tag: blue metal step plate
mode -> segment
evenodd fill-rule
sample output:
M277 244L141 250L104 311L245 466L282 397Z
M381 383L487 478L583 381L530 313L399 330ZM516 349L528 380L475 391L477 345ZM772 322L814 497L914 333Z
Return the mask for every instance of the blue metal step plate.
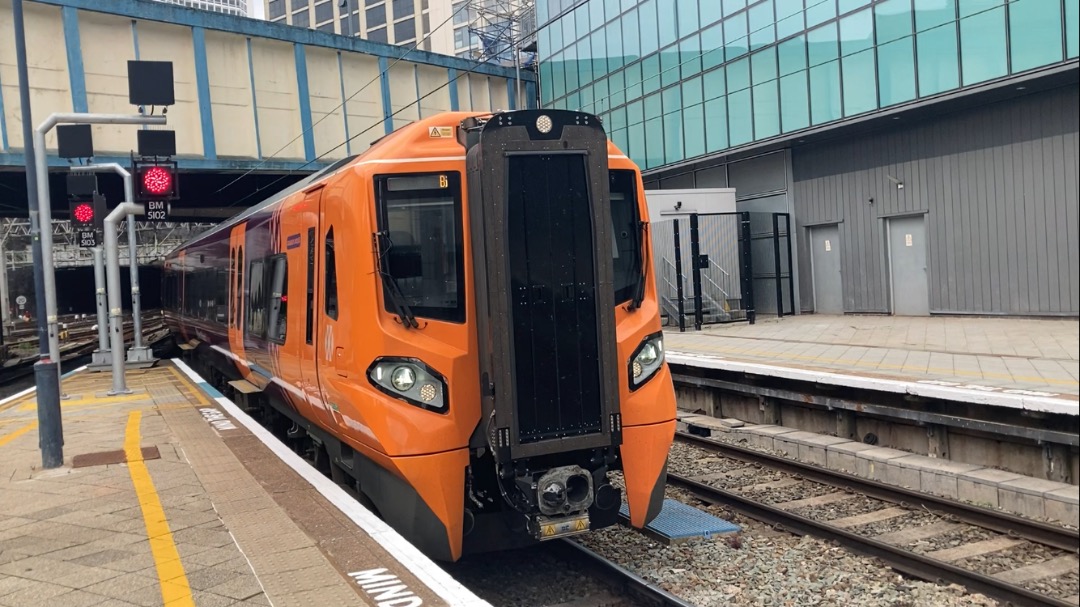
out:
M660 514L643 530L663 543L679 542L697 538L706 538L718 535L725 535L739 532L741 527L674 499L665 499ZM625 522L629 521L628 505L624 502L620 509L620 515Z

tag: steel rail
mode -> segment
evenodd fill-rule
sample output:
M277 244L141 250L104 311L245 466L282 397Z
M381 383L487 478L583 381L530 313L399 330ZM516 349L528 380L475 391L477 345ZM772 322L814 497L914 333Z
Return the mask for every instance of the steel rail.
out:
M570 539L564 539L559 542L563 547L575 557L587 560L595 567L599 569L606 578L618 586L616 589L636 598L646 601L648 605L660 607L696 607L693 603L688 602L670 593L659 586L639 576L611 561L592 550Z
M758 463L809 479L813 481L853 490L861 494L902 505L921 507L929 510L947 514L967 523L1076 554L1080 552L1080 531L991 510L957 501L891 485L757 451L749 448L728 444L678 431L676 435L679 440L749 462Z

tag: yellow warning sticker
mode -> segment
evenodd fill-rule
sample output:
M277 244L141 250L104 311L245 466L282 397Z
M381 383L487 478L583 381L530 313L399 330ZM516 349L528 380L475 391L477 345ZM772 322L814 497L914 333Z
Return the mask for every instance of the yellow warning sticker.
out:
M575 523L575 531L583 531L587 529L588 525L587 521L583 519L578 519Z
M429 130L429 138L453 138L453 127L431 127Z

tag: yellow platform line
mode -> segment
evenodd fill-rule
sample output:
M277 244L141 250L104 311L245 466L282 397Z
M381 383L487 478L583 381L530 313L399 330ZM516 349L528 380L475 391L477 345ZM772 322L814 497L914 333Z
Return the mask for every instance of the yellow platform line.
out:
M29 432L37 427L37 422L34 421L22 427L7 434L0 436L0 447L2 447L23 435Z
M202 389L185 377L177 370L171 366L167 369L175 376L178 381L192 393L201 406L210 406L210 404L203 395Z
M130 474L141 508L149 542L158 575L163 604L169 607L194 607L194 601L184 568L159 498L142 456L140 445L141 440L140 427L142 412L137 410L129 414L126 430L124 448Z
M120 395L101 397L91 397L76 399L62 400L61 403L62 408L92 404L113 404L141 400L148 400L152 398L149 394L132 394L130 395ZM37 406L36 402L24 404L19 410L22 411L31 411L35 410Z

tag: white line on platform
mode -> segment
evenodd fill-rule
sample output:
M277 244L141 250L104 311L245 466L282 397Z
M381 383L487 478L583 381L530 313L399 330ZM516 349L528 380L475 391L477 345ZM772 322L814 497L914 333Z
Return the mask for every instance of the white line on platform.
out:
M2 405L35 391L37 386L33 386L0 400L0 405ZM75 369L63 373L61 378L65 378L71 375L84 370L88 367L84 365Z
M800 381L816 382L854 388L880 391L956 401L967 403L1070 415L1080 415L1080 403L1066 399L1024 394L1025 390L1003 390L987 387L985 389L949 386L915 381L902 381L754 363L701 354L693 354L669 350L665 355L668 363L775 377Z
M492 607L489 603L478 597L438 566L386 523L369 511L330 479L324 476L238 407L227 397L209 395L235 419L245 427L325 498L364 531L433 592L451 606L472 607ZM179 359L171 359L176 366L203 389L210 387L203 378Z

